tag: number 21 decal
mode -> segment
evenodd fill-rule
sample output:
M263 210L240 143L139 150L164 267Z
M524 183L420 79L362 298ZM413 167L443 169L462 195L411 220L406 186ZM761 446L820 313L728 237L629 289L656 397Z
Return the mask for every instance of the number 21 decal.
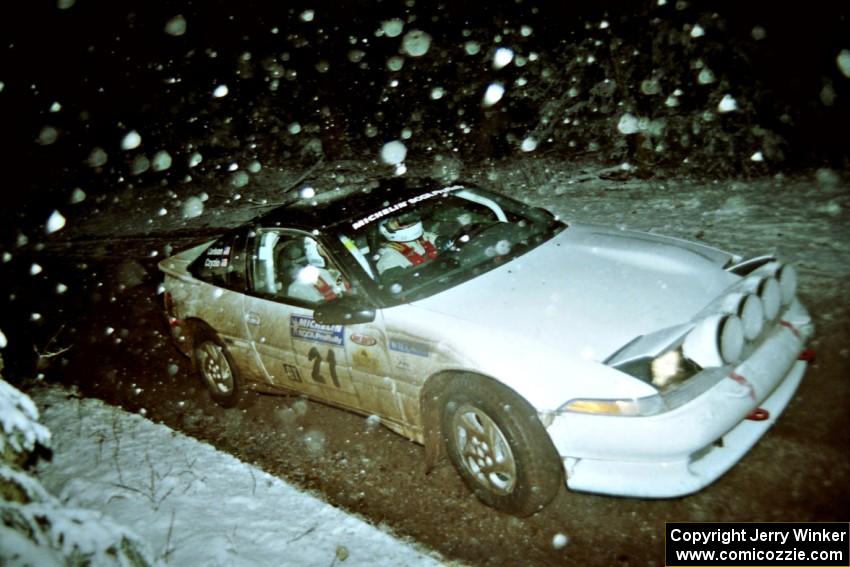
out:
M312 347L308 354L308 360L313 362L313 366L311 376L315 382L324 384L327 383L325 378L321 373L321 366L323 359L316 347ZM327 354L324 360L328 363L329 372L334 385L339 389L340 385L336 371L336 364L334 351L329 348Z

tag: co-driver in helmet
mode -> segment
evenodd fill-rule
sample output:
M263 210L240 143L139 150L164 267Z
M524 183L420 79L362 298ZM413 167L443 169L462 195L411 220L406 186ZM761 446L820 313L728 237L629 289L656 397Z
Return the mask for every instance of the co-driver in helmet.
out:
M385 240L380 250L377 265L380 274L394 268L407 268L421 264L434 259L438 256L438 251L435 245L436 236L432 233L425 231L420 216L415 211L409 211L383 221L379 225L379 231Z
M318 242L308 236L303 243L303 254L306 259L307 265L298 269L295 279L288 289L288 296L298 298L313 302L325 302L332 301L342 296L350 289L350 285L341 273L330 264L327 254Z

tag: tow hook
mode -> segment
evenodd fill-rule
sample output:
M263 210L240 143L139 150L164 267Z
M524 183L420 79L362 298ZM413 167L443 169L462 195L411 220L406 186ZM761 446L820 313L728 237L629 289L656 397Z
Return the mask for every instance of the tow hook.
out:
M799 360L804 361L811 363L814 363L816 358L816 354L815 350L810 348L805 348L800 354L798 358Z
M747 420L756 421L762 421L767 420L770 416L769 411L763 408L755 408L746 418Z

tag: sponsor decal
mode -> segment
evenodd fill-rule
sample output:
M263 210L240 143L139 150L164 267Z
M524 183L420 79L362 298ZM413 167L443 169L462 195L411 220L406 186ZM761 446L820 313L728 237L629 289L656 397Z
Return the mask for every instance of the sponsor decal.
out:
M312 317L295 315L292 315L290 319L290 328L291 336L295 338L340 346L344 345L344 333L342 325L325 325L317 323Z
M460 188L462 186L452 186L423 193L381 209L363 218L352 223L352 229L356 230L386 216L427 199L442 195Z
M209 268L224 268L228 266L229 262L229 258L231 251L231 247L230 245L222 247L213 247L206 250L205 254L204 267Z
M222 247L213 247L208 249L206 253L207 256L230 256L231 247L229 245Z
M428 358L430 349L427 345L420 343L397 339L390 339L389 346L390 350L406 354L409 354Z
M349 339L354 343L361 346L369 347L373 346L377 344L377 340L373 337L368 335L356 334L352 334Z

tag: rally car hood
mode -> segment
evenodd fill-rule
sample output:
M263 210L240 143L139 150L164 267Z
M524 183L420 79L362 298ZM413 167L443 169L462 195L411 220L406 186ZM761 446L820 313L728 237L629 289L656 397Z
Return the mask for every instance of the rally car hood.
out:
M416 302L412 305L468 322L486 335L488 329L501 329L545 344L561 354L602 361L633 338L668 327L689 322L698 312L738 279L721 268L733 256L706 246L640 232L614 230L592 225L571 225L556 237L526 254L463 284Z

